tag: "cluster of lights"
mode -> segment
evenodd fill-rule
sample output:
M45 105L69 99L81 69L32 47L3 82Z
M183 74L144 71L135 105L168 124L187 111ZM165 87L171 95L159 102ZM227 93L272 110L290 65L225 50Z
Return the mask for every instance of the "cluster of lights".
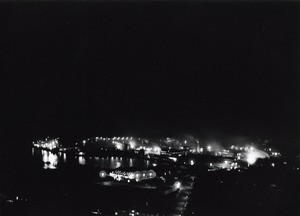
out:
M112 140L133 140L133 137L113 137ZM111 138L106 138L109 139Z
M160 155L161 153L161 148L159 146L156 146L152 147L143 147L144 151L145 149L145 154L155 154Z
M177 158L175 157L170 157L168 158L175 162L177 162Z
M96 141L103 140L133 140L133 137L112 137L114 138L106 137L96 137L94 138ZM86 139L88 140L93 139L91 138ZM86 141L85 139L84 141Z
M124 144L117 141L112 141L113 144L115 144L116 149L121 150L125 149L124 148Z
M252 146L248 147L250 146L238 146L232 145L230 148L230 149L238 151L250 151L248 150L253 151L254 149L254 147Z
M207 150L209 153L212 149L210 145L207 146Z
M278 157L282 155L278 152L273 152L272 151L271 156L276 157Z
M52 150L56 148L59 148L58 138L54 139L50 139L52 140L45 139L45 141L40 140L35 143L33 143L34 146L38 148L43 148L47 149Z
M44 163L44 169L56 169L58 162L58 157L57 155L52 153L48 151L42 150L42 159Z
M104 171L100 171L99 174L100 178L105 178L106 176L110 176L114 178L115 180L120 181L125 179L132 180L140 181L146 179L151 179L156 177L156 175L155 171L151 170L147 171L141 171L143 172L138 171L134 172L126 172L118 170L114 170L116 171L113 171L108 174Z
M182 184L181 183L180 181L176 181L174 184L174 186L176 189L180 189Z
M192 167L195 163L195 160L191 159L190 161L190 165L192 165Z

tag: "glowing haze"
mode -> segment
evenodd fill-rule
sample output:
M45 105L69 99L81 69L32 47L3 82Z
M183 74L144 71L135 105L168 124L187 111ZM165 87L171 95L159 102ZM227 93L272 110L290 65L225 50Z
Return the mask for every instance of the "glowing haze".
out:
M253 147L251 147L245 154L246 158L246 162L247 161L249 165L255 164L256 160L260 158L264 158L269 157L268 153L265 152L261 150L259 150Z

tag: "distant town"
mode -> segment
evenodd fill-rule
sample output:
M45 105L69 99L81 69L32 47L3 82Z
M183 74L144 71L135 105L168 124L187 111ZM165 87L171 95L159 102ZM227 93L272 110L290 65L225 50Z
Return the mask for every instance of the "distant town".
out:
M122 137L95 137L84 139L67 146L58 138L47 137L43 139L32 142L32 158L30 182L26 187L27 192L21 193L0 193L1 206L0 210L5 215L13 215L22 212L29 212L33 215L42 215L47 211L51 216L63 213L67 215L189 215L198 215L202 213L217 215L227 215L231 212L241 212L245 206L257 206L241 214L245 215L249 211L251 215L265 211L265 205L275 202L279 194L290 192L294 198L297 194L295 190L300 174L298 158L290 159L274 148L267 141L259 142L243 141L224 146L215 141L206 141L195 138L185 138L181 139L168 137L161 139L151 139L126 136ZM292 213L298 211L295 206L295 202L284 200L286 206L291 205L289 209ZM223 207L214 209L217 201ZM226 199L227 194L233 194L231 199ZM263 200L267 196L271 196L270 200ZM37 191L44 191L47 197ZM285 177L280 177L283 172Z
M232 145L227 148L221 146L215 143L209 144L200 143L200 141L196 139L190 140L185 139L183 140L172 138L168 138L156 140L152 140L143 138L127 137L96 137L85 139L79 142L74 143L74 147L65 147L59 142L59 138L50 139L49 137L43 140L33 141L33 147L35 148L53 152L62 153L73 152L76 156L87 157L94 157L106 155L115 156L141 157L154 160L160 159L179 164L190 165L190 166L197 165L197 158L202 155L210 156L215 159L207 164L210 170L222 169L229 170L248 167L255 164L258 159L273 158L281 157L282 154L278 151L266 145L254 144L253 142L249 143L245 143L238 145ZM213 162L217 158L217 162Z

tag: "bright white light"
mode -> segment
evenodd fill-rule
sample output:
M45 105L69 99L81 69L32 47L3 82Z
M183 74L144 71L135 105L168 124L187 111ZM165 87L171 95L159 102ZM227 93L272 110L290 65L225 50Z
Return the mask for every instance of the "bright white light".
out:
M134 179L135 178L135 174L133 173L129 173L128 178L130 179Z
M257 157L255 153L252 153L248 154L246 159L249 165L250 164L251 165L255 163L257 159Z
M192 165L192 167L195 163L195 162L192 158L190 161L190 165Z
M149 169L148 174L150 178L155 178L156 176L156 175L155 171L151 170L150 171Z
M208 151L211 151L211 146L208 145L207 148Z
M118 149L119 150L123 150L123 144L118 142L115 142L117 150Z
M155 146L153 149L155 152L160 153L161 149L159 146Z
M131 149L135 148L135 144L136 145L134 141L131 141L129 142L130 146Z
M79 164L84 165L86 164L86 160L83 156L79 156L78 161L79 159Z
M141 176L143 177L141 178L146 178L147 174L147 172L146 171L142 171Z
M181 182L177 181L174 183L174 187L177 189L181 188Z
M107 175L108 174L104 171L100 171L99 175L101 178L105 178Z
M175 162L177 161L177 158L175 157L168 157Z
M56 168L58 161L58 157L57 155L47 151L42 150L43 159L44 165L44 169L56 169Z
M141 175L142 174L138 171L135 172L135 177L136 179L140 179Z
M253 150L247 151L245 155L246 157L246 161L247 161L249 165L252 165L258 160L256 159L269 157L268 154L260 150L256 149L253 148Z

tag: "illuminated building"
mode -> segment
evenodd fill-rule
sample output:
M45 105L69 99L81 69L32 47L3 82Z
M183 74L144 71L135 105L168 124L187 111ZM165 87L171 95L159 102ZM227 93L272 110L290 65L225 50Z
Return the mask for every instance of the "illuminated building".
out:
M37 148L43 148L41 149L51 150L58 149L60 146L58 140L60 138L53 139L49 139L48 141L47 137L45 140L38 140L37 142L33 142L33 146Z

